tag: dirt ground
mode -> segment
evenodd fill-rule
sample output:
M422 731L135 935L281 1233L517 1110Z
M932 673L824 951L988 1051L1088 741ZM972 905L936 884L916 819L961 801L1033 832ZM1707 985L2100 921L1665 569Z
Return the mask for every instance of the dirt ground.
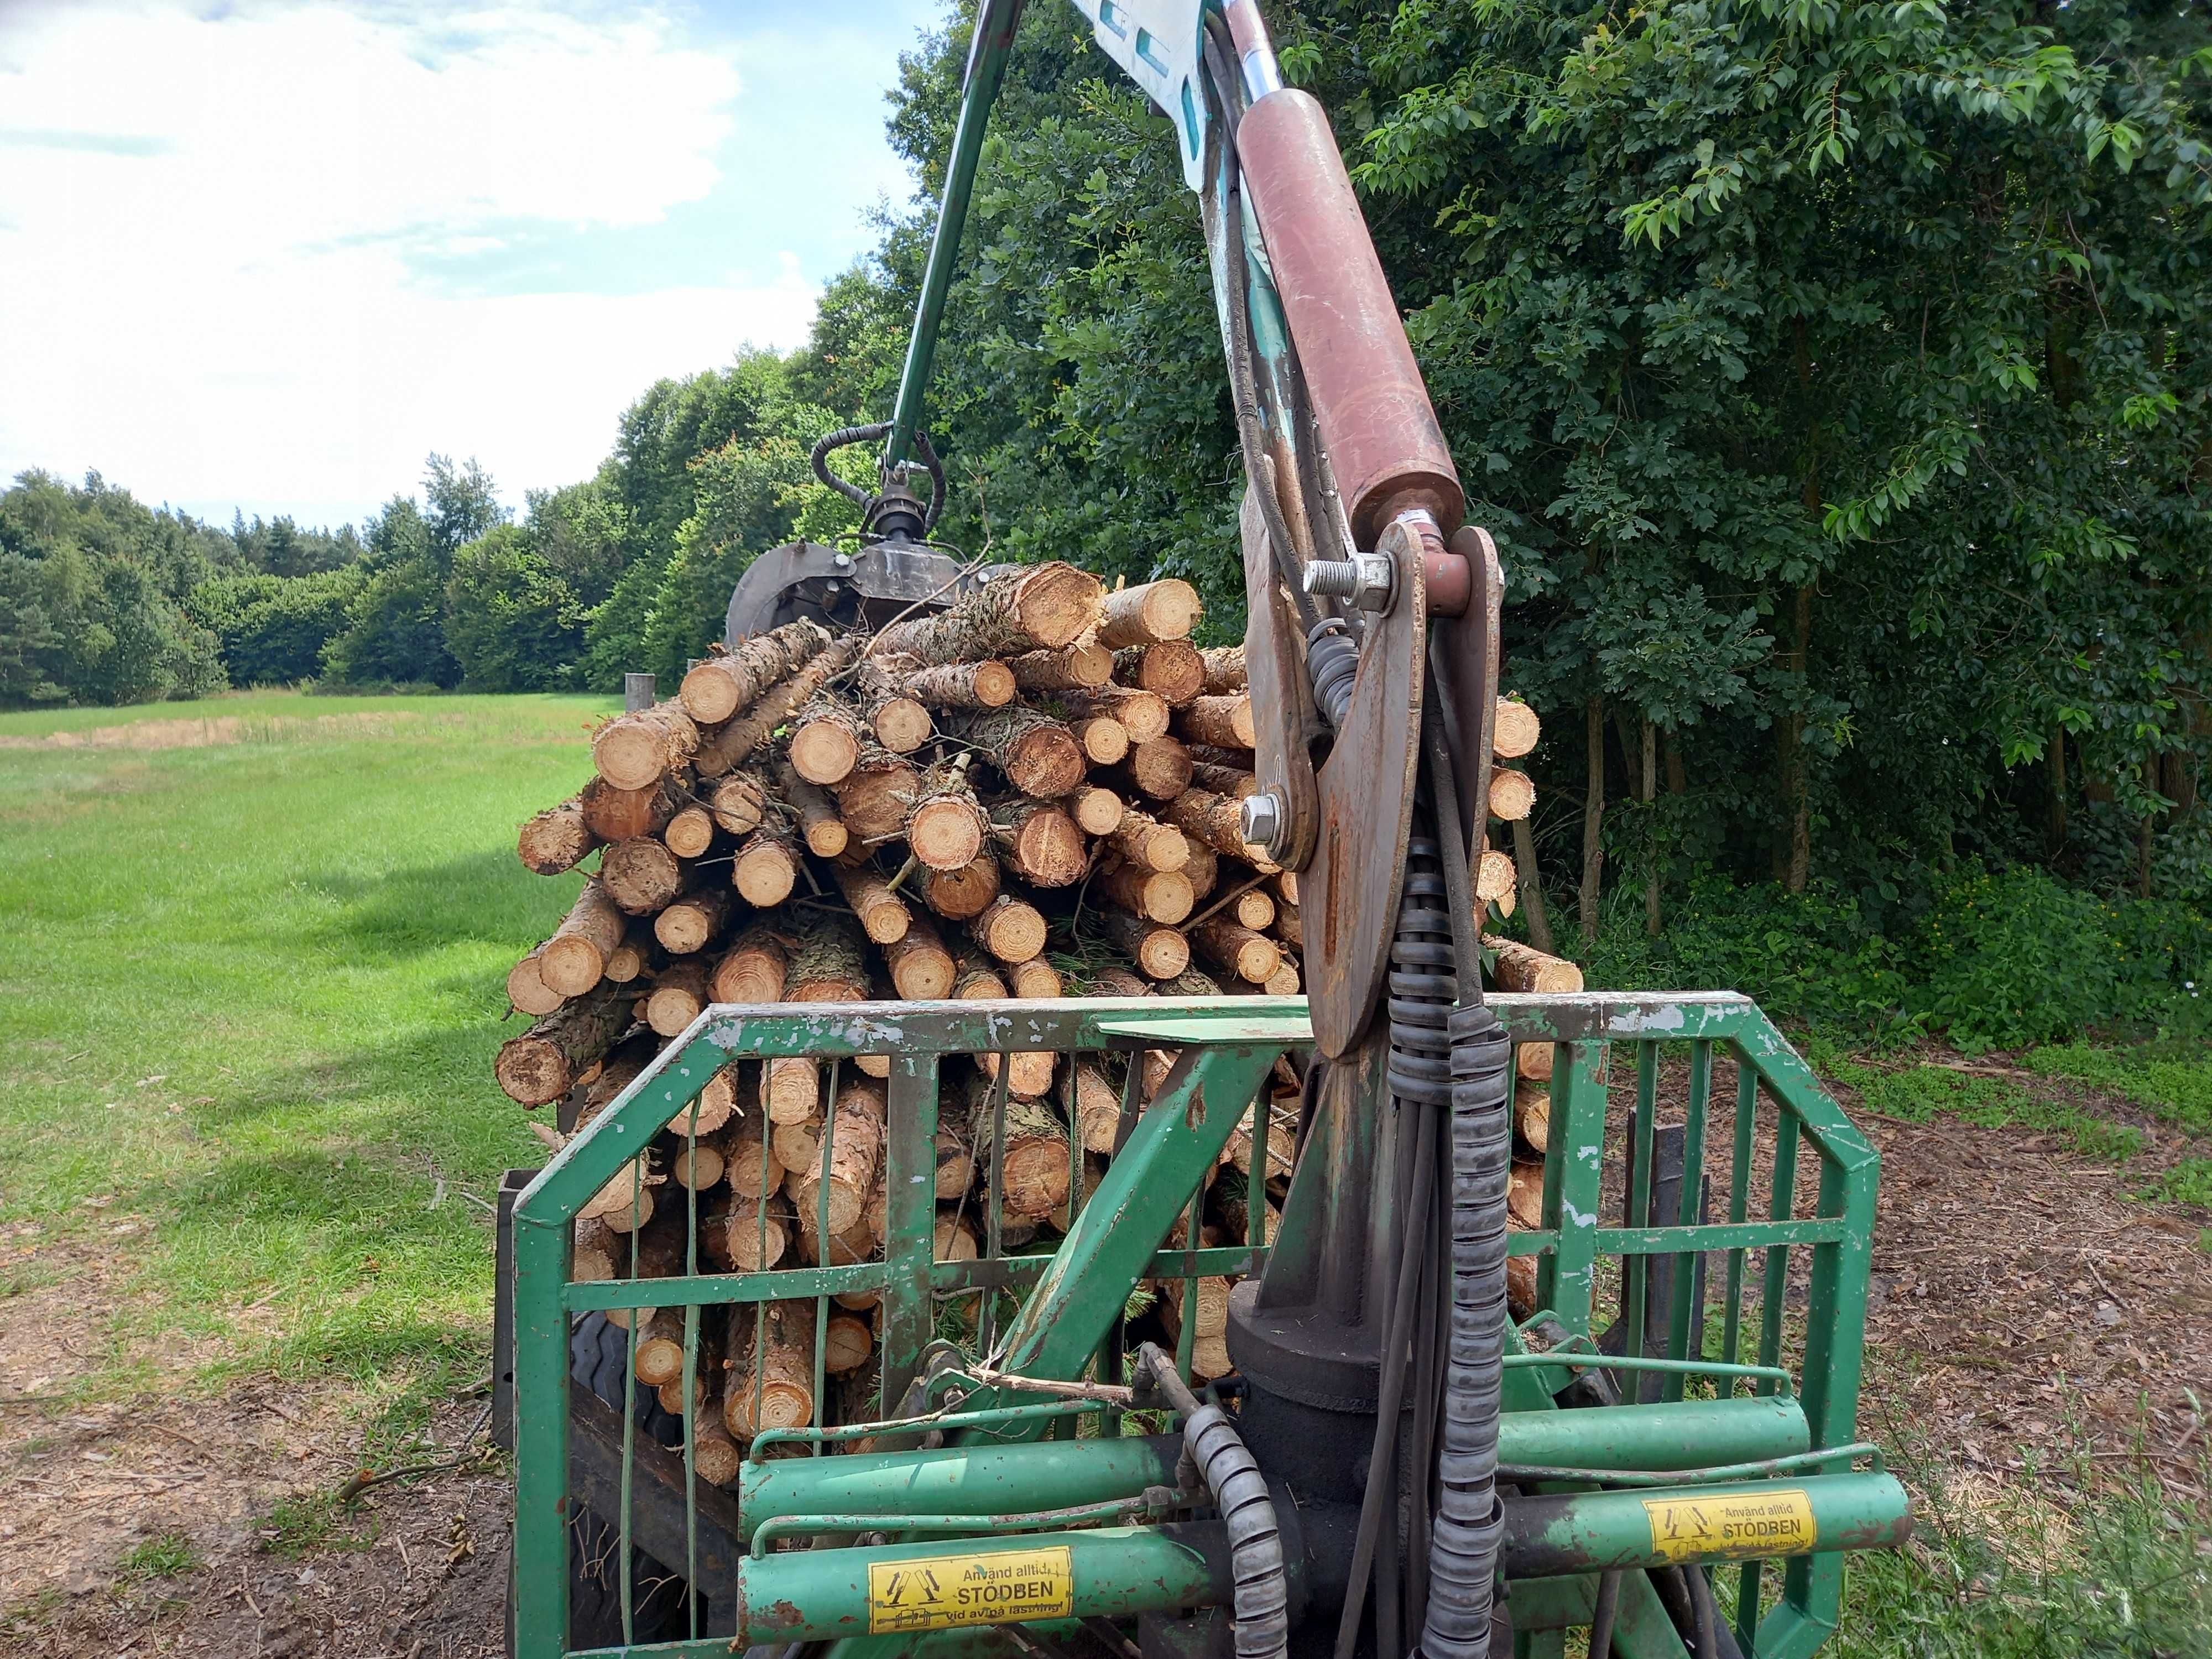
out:
M358 1429L349 1396L252 1381L212 1397L181 1387L198 1358L185 1346L171 1354L179 1386L71 1411L39 1403L73 1355L95 1352L126 1281L94 1260L57 1262L49 1246L40 1264L76 1274L12 1297L0 1327L0 1654L218 1655L246 1659L474 1659L501 1651L509 1495L501 1468L478 1456L444 1473L374 1489L349 1512L313 1504L353 1475ZM1977 1480L2004 1486L2083 1446L2097 1468L2134 1468L2148 1457L2172 1486L2191 1488L2200 1477L2212 1382L2212 1256L2197 1242L2208 1217L2127 1198L2140 1177L2075 1156L2057 1137L2017 1129L1890 1121L1859 1112L1885 1158L1862 1432L1947 1466L1954 1498ZM169 1534L189 1538L196 1564L169 1577L125 1566L131 1550ZM268 1524L279 1504L304 1498L333 1530L320 1540ZM481 1397L453 1401L435 1430L442 1446L456 1447L483 1414ZM2148 1163L2172 1154L2174 1138L2122 1102L2095 1097L2100 1113L2142 1125L2154 1136ZM25 1253L21 1230L0 1238L0 1269Z

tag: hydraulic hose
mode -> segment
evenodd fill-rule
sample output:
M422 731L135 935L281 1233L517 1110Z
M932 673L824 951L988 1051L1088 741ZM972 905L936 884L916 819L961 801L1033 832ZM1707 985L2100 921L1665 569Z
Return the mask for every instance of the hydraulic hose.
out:
M1226 1414L1216 1405L1200 1403L1176 1371L1173 1362L1155 1345L1147 1343L1139 1356L1157 1387L1182 1416L1186 1454L1199 1472L1226 1527L1230 1541L1237 1659L1286 1659L1288 1646L1288 1587L1285 1559L1273 1504L1256 1462Z

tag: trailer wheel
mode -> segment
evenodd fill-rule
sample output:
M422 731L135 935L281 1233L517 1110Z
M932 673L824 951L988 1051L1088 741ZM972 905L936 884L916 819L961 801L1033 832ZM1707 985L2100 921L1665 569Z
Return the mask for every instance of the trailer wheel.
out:
M618 1526L580 1506L570 1526L570 1642L576 1648L620 1646L625 1642L622 1617L621 1536ZM682 1639L689 1635L688 1588L679 1574L640 1548L629 1551L633 1639L638 1644ZM628 1334L595 1310L576 1324L571 1337L571 1378L618 1413L623 1408L628 1358ZM682 1443L682 1419L662 1410L653 1392L641 1389L634 1413L639 1429L665 1446Z

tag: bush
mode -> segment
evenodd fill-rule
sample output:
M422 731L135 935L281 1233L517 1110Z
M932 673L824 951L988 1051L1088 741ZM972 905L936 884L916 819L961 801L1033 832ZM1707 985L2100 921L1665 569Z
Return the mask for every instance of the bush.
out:
M564 686L582 646L582 609L570 586L538 551L529 530L501 525L457 552L446 593L445 644L463 668L463 689L484 692L544 691Z
M445 576L432 559L411 556L375 573L349 607L345 629L331 638L323 651L321 667L329 678L343 684L427 682L448 690L459 683L461 668L446 647L443 629Z
M187 610L220 640L222 659L233 684L240 685L292 684L316 675L325 644L345 627L348 609L365 586L366 574L358 565L327 572L292 577L258 574L221 577L201 584L191 593Z

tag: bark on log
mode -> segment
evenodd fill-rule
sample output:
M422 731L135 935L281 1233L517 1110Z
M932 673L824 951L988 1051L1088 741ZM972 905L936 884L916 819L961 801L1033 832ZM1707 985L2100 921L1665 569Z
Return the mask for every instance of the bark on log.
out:
M739 642L687 672L678 693L686 711L701 725L714 725L729 720L775 684L792 676L831 644L831 634L820 623L801 618Z
M1156 800L1170 800L1182 793L1190 786L1193 763L1186 747L1173 737L1164 736L1138 742L1116 775L1134 784L1135 792Z
M834 787L842 817L854 837L871 844L895 838L902 833L921 775L915 766L876 744L866 744L854 771Z
M1108 684L1085 694L1071 694L1057 701L1071 719L1099 717L1112 718L1123 726L1133 744L1140 744L1166 734L1173 714L1166 700L1157 693L1127 686Z
M1056 999L1065 994L1064 981L1060 972L1041 956L1024 962L1010 964L1007 975L1013 997L1023 1000Z
M1121 683L1158 694L1173 707L1190 704L1203 693L1206 672L1204 660L1197 648L1185 641L1175 641L1126 648L1116 653L1115 676Z
M1012 894L1002 894L969 924L971 934L991 955L1006 963L1025 963L1042 951L1048 931L1042 914L1032 905Z
M1553 1075L1555 1063L1555 1044L1547 1041L1519 1042L1515 1048L1515 1069L1517 1078L1547 1083Z
M524 956L508 973L506 988L509 1004L515 1010L538 1018L556 1012L566 1000L562 994L548 987L542 977L540 964L544 946L540 946Z
M797 811L801 836L810 852L821 858L834 859L844 853L850 842L850 831L842 820L834 798L823 789L801 777L787 762L777 768L777 786L786 802Z
M801 855L796 838L781 823L765 823L741 843L732 861L731 879L737 891L753 908L765 909L783 904L796 886Z
M757 1205L768 1201L782 1187L787 1171L774 1151L772 1136L769 1133L766 1115L756 1098L749 1109L736 1118L723 1142L726 1177L733 1194Z
M1036 800L1018 799L992 804L993 838L1005 854L1007 865L1024 879L1042 888L1064 887L1080 879L1089 866L1089 853L1082 833L1074 819L1055 805Z
M1303 950L1302 913L1297 906L1285 903L1279 905L1274 927L1276 936L1295 950Z
M580 995L599 982L608 957L622 944L627 923L621 909L599 878L587 879L565 920L538 951L538 974L547 990L566 998Z
M906 933L898 940L884 946L884 954L897 995L909 1000L933 1000L944 998L951 988L955 962L939 933L925 916L913 915Z
M1121 1115L1120 1091L1104 1066L1094 1056L1072 1056L1063 1086L1063 1107L1075 1123L1086 1152L1109 1156L1115 1149Z
M703 1402L696 1415L692 1449L693 1468L701 1480L718 1487L727 1487L738 1479L743 1469L743 1452L728 1432L722 1417L718 1394L702 1379Z
M989 714L968 717L955 723L956 733L981 750L1020 793L1040 799L1053 799L1069 793L1085 782L1087 763L1082 749L1066 726L1026 708L1009 708Z
M1508 822L1527 817L1532 809L1534 798L1534 786L1526 774L1509 769L1492 768L1487 806L1492 816Z
M1080 982L1081 994L1092 996L1124 998L1152 996L1158 994L1158 988L1128 966L1110 963L1090 970Z
M985 814L966 775L966 769L957 762L935 769L922 778L904 824L904 836L915 858L933 870L957 870L972 862L981 852L988 826Z
M575 798L587 826L601 843L614 842L636 836L659 835L685 800L672 777L657 777L646 788L629 789L617 787L595 776Z
M1507 900L1513 894L1518 877L1511 855L1492 848L1482 853L1474 873L1474 889L1477 898L1486 904Z
M1057 649L1071 643L1097 621L1103 591L1096 578L1063 562L1006 571L989 579L940 614L893 624L878 635L874 653L901 653L934 664L1009 656L1036 649Z
M1091 766L1111 766L1125 758L1131 745L1128 732L1117 720L1103 715L1085 717L1071 721L1068 726Z
M680 1382L684 1364L684 1318L674 1309L655 1309L638 1329L633 1367L637 1382L653 1389L672 1382Z
M496 1079L506 1093L527 1109L546 1104L566 1095L586 1068L601 1059L631 1022L632 999L612 987L603 986L579 996L502 1045L494 1067Z
M972 1218L941 1210L933 1230L934 1259L939 1261L959 1262L977 1260L981 1253L981 1240Z
M795 1002L865 1000L870 993L866 951L859 930L848 916L815 917L801 930L792 951L787 1000Z
M688 1136L680 1138L676 1149L669 1159L669 1172L673 1183L692 1191L707 1191L720 1184L727 1170L722 1147L712 1139L694 1139Z
M1229 695L1247 690L1249 684L1243 644L1206 649L1201 653L1206 670L1205 693L1208 695Z
M1224 915L1216 915L1188 929L1189 941L1202 957L1254 983L1262 983L1273 975L1282 961L1279 947L1275 942Z
M1111 680L1115 665L1113 653L1096 643L1079 641L1059 650L1031 652L1015 657L1006 664L1019 690L1034 695L1091 690Z
M1105 901L1148 921L1170 926L1185 921L1195 908L1194 896L1188 878L1182 870L1157 872L1132 863L1121 863L1101 873L1094 886Z
M950 713L987 712L1006 707L1012 702L1018 688L1014 672L1008 664L991 659L977 662L946 664L915 670L903 677L900 686L905 696L928 708Z
M555 875L571 868L601 842L587 823L580 800L574 798L536 814L520 828L517 842L518 854L525 866L539 875Z
M1085 785L1068 798L1069 808L1076 822L1087 834L1096 836L1106 836L1118 827L1126 811L1122 799L1111 789L1096 785Z
M1533 1231L1542 1227L1543 1161L1516 1159L1512 1162L1507 1204L1510 1225L1516 1230Z
M1547 1151L1550 1105L1550 1085L1516 1082L1514 1098L1514 1131L1533 1152L1540 1154Z
M977 1087L971 1092L968 1130L988 1176L993 1171L994 1149L1004 1147L995 1182L1006 1214L1029 1219L1046 1217L1066 1199L1069 1190L1069 1155L1066 1127L1048 1101L1011 1094L1006 1101L1002 1143L994 1135L998 1103L995 1090Z
M745 714L730 720L701 746L696 758L696 769L702 778L719 777L731 771L766 746L773 733L820 690L823 684L849 665L859 652L859 641L850 637L839 641L810 659L805 665L762 694Z
M592 740L593 764L599 775L618 788L646 789L666 775L688 763L701 746L700 729L678 701L669 698L650 708L617 717L600 727Z
M598 1218L576 1219L572 1227L572 1261L569 1278L577 1282L600 1282L612 1279L616 1275L615 1234Z
M1132 961L1144 975L1157 981L1172 980L1189 966L1190 949L1188 940L1176 929L1146 921L1125 910L1108 909L1101 913L1101 929L1106 939Z
M712 845L716 825L708 808L695 804L681 809L672 818L660 836L666 846L680 858L695 859L703 855Z
M1180 871L1188 861L1190 854L1188 839L1181 830L1158 822L1144 812L1127 810L1115 830L1105 838L1108 846L1139 869L1159 872Z
M1191 881L1194 902L1201 904L1206 902L1219 883L1220 859L1212 848L1200 842L1190 841L1190 859L1182 872Z
M1508 991L1558 994L1577 993L1584 988L1583 972L1576 963L1538 951L1524 944L1498 936L1484 934L1482 943L1496 953L1495 982Z
M1250 698L1246 693L1217 696L1200 696L1182 713L1182 730L1187 739L1230 750L1253 750L1256 744L1256 726Z
M776 1267L788 1253L796 1226L787 1200L775 1192L764 1202L750 1192L738 1192L713 1206L701 1229L702 1252L721 1271L763 1272Z
M1189 788L1166 802L1161 810L1161 817L1184 831L1187 836L1221 854L1273 868L1261 854L1243 841L1241 832L1241 808L1237 799L1200 788Z
M834 866L834 874L848 902L869 939L879 945L891 944L905 937L913 915L906 902L890 889L886 880L872 866L841 863Z
M738 770L705 786L704 794L719 827L734 835L746 835L760 826L765 816L769 792L762 779L751 770Z
M1232 918L1239 924L1255 932L1267 930L1273 925L1278 914L1275 901L1265 891L1255 887L1240 893L1225 906L1223 913Z
M975 861L958 872L926 871L920 875L921 895L925 903L939 916L954 921L965 921L979 914L998 896L1001 885L999 868L994 854L987 848Z
M696 1018L708 1001L710 977L706 963L696 956L681 957L659 972L644 1004L643 1015L649 1028L664 1038L678 1036Z
M868 1198L876 1182L884 1152L886 1103L882 1091L869 1079L856 1079L842 1083L829 1127L827 1199L829 1231L834 1236L846 1235L861 1224ZM821 1166L817 1160L802 1174L792 1197L805 1225L817 1226L823 1197Z
M934 1191L939 1200L957 1200L973 1183L975 1166L973 1153L963 1127L947 1124L938 1128L933 1143L935 1164Z
M602 853L599 879L606 892L623 911L634 915L656 913L677 896L684 885L681 863L661 841L649 837L636 837L614 843Z
M1165 578L1106 594L1103 617L1097 635L1101 646L1114 649L1187 639L1204 612L1196 588L1181 579Z
M738 1333L734 1321L725 1400L725 1425L734 1438L745 1442L764 1429L805 1426L813 1417L814 1303L792 1299L761 1304L756 1328Z
M874 662L863 663L854 683L858 709L878 743L890 752L907 755L921 748L934 735L934 723L926 705L905 693L890 676Z
M1258 791L1258 782L1254 774L1248 769L1194 759L1192 786L1239 801Z
M1517 758L1531 752L1540 738L1540 722L1535 712L1525 704L1500 696L1496 702L1492 738L1493 754L1501 758Z
M656 941L672 954L683 955L702 951L722 928L733 906L732 889L726 886L696 887L664 908L654 919L653 931Z
M835 697L822 693L796 715L787 748L790 766L804 781L824 787L834 785L847 776L857 763L865 729L857 715Z
M787 978L788 956L785 947L765 924L756 923L739 936L717 963L711 984L715 1002L764 1005L781 1000Z

